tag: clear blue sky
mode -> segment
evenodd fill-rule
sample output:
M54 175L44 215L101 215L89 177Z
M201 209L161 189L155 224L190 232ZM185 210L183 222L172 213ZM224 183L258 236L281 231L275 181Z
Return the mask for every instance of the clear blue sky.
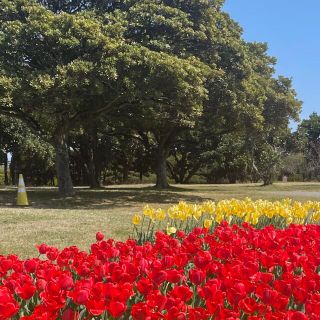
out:
M224 10L229 13L232 18L238 22L244 31L244 39L250 41L267 42L269 47L269 53L278 60L276 69L277 73L289 77L293 79L293 85L298 94L298 98L304 102L301 114L301 118L306 118L313 112L320 113L320 0L309 0L305 1L295 0L226 0Z

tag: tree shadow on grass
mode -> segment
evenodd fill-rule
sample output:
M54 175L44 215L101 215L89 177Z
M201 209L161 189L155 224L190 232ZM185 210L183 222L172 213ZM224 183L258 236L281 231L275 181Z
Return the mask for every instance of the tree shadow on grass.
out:
M74 197L61 197L58 193L56 189L40 188L28 188L28 197L32 208L46 209L109 209L117 207L130 207L153 203L166 205L164 204L176 203L180 201L197 202L208 200L208 198L199 195L189 194L182 194L182 192L192 192L192 189L187 189L175 187L171 187L167 190L157 190L156 188L148 186L139 188L135 187L101 188L93 190L86 188L77 188ZM0 208L6 208L15 206L16 196L16 191L13 187L8 189L0 189Z

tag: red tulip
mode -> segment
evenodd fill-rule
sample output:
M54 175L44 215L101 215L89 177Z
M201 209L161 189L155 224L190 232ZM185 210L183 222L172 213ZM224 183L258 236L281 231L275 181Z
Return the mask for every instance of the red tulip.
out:
M10 292L6 287L1 287L0 285L0 319L9 319L14 316L16 315L19 310L19 306L18 304L13 297Z
M140 293L144 295L145 295L152 291L153 287L153 285L150 279L145 278L141 278L137 283L137 288Z
M124 313L126 309L126 305L124 303L116 301L111 301L108 309L112 317L116 318L120 317Z
M96 240L98 241L102 241L104 239L104 235L100 232L97 232L96 235Z
M24 263L24 267L26 271L26 272L30 273L34 273L35 272L37 267L39 263L36 259L27 259Z
M62 320L76 320L78 319L80 314L78 314L80 313L69 308L65 310L62 315Z
M72 277L66 274L62 274L59 278L58 283L61 289L65 290L69 290L73 287L74 283Z
M202 283L205 279L205 274L202 270L192 269L189 272L189 278L192 283L196 285L198 285Z
M31 298L34 294L36 290L36 287L30 282L25 282L23 285L19 286L16 287L16 292L22 299L27 300Z
M159 270L161 271L156 271L152 272L151 277L151 278L154 282L156 285L160 285L162 283L167 280L167 273L163 270Z
M42 245L37 245L37 248L40 254L46 254L47 251L49 247L45 244L40 244Z
M143 320L148 319L148 316L150 316L150 311L146 304L143 302L138 302L138 303L133 305L131 311L131 316L132 316L134 320Z
M77 289L72 293L72 297L75 303L80 305L84 304L88 301L89 295L89 291L85 289Z
M191 291L189 287L185 286L175 286L171 293L175 298L178 298L185 302L189 301L192 297L193 296L193 292Z

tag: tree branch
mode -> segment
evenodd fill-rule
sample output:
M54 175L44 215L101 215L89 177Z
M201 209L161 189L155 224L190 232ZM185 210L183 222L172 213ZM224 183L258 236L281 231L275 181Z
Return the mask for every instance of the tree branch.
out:
M1 114L18 119L26 123L32 131L38 135L41 135L43 139L45 135L45 134L39 123L29 114L27 114L20 109L16 108L7 108L9 107L3 108L4 107L0 108L0 114Z
M115 107L116 102L120 100L122 97L122 95L120 95L118 96L112 100L106 105L105 106L93 111L89 109L76 112L73 116L71 116L69 120L72 121L76 121L80 118L84 116L91 115L98 115L106 111L110 110L114 107ZM126 102L121 104L117 107L121 108L128 105L130 105L133 103Z

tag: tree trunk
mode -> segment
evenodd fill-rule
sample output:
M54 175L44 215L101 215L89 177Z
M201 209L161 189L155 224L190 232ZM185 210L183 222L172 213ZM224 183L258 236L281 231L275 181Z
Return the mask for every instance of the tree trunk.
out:
M4 162L4 182L6 186L9 185L8 169L8 157L6 152L5 151Z
M97 178L97 176L95 164L94 160L91 153L89 165L89 180L90 188L96 188L100 187L100 184Z
M124 162L123 166L122 175L122 183L127 183L129 178L129 166L127 162Z
M96 124L92 116L89 119L88 133L89 135L89 176L90 188L98 188L101 186L100 183L100 172L98 166L99 161L98 156L98 140L97 129Z
M94 150L90 150L90 154L88 170L89 180L90 188L97 188L101 187L100 178L100 172L97 165L96 156L95 154L96 150L92 149Z
M171 128L168 128L162 131L165 133L159 135L157 140L158 142L158 147L156 157L156 173L157 177L156 184L156 188L161 189L168 189L169 185L167 178L167 160L169 153L170 147L174 141L179 131L179 129L175 127Z
M183 153L180 160L178 161L179 171L179 179L178 179L180 184L182 184L184 181L186 173L187 161L186 153Z
M165 189L169 187L169 185L167 179L167 163L168 151L165 147L160 145L158 149L156 164L156 173L157 177L156 184L156 188L161 189Z
M171 177L176 181L174 182L178 184L179 183L179 179L175 172L175 169L173 165L168 161L167 163L167 167L169 170Z
M271 176L264 176L263 179L263 186L273 185L271 184L273 184L273 180Z
M190 181L190 180L196 173L199 170L200 166L201 165L196 165L198 166L195 166L193 170L190 170L187 176L182 183L184 184L188 184Z
M55 141L55 148L56 158L55 156L56 161L55 166L56 164L56 170L58 181L58 188L60 193L65 196L74 194L73 184L72 182L69 164L69 155L67 141L67 134L64 132L60 132L56 134Z

